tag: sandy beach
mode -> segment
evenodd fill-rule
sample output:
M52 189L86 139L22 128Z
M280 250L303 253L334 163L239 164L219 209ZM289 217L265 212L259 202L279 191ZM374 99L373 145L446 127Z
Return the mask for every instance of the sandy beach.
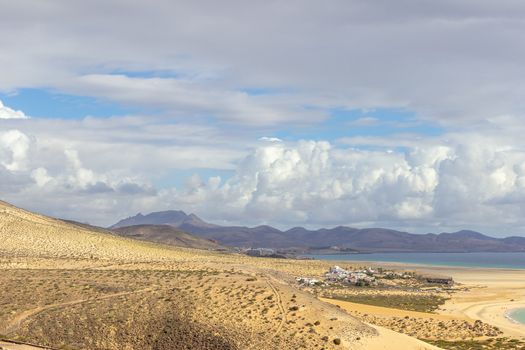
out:
M469 287L468 291L460 292L456 293L450 300L445 303L440 313L462 317L468 317L472 319L478 319L498 327L507 335L515 337L525 338L525 326L514 322L507 318L506 314L509 310L519 308L525 307L525 270L487 269L459 269L440 269L445 273L452 276L456 281Z

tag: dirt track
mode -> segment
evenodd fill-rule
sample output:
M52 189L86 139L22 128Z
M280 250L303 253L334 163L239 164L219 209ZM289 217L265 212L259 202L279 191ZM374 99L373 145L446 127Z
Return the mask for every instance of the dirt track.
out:
M53 309L57 309L65 307L79 304L91 301L110 299L111 298L139 293L151 291L151 287L146 289L129 292L124 292L107 295L95 298L77 300L61 303L54 304L35 308L24 312L19 315L8 324L7 329L7 334L10 334L14 332L19 329L21 324L28 319L38 314L47 310Z
M40 347L24 344L18 344L10 342L2 341L0 341L0 350L35 350L50 349L45 347Z

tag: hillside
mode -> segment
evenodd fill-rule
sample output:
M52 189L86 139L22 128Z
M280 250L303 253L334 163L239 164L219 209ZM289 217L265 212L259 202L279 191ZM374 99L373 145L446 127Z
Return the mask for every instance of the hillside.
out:
M336 246L340 249L349 249L366 252L512 252L525 251L525 237L518 237L496 238L487 236L477 232L465 230L451 233L430 234L416 234L381 228L370 228L360 229L342 226L328 229L309 230L301 227L297 227L284 231L268 226L247 227L241 226L222 226L210 224L193 214L188 215L181 211L154 212L145 216L141 214L121 221L111 227L117 227L132 222L139 222L143 224L170 225L192 234L211 239L228 246L282 248L293 248L304 250Z
M7 255L52 258L98 259L135 260L151 259L155 257L155 247L147 244L105 233L101 230L97 231L75 224L29 212L10 205L4 202L0 202L0 252Z
M292 261L282 264L276 259L257 259L244 256L162 245L117 236L82 224L66 222L26 211L0 201L0 306L0 332L2 339L26 342L54 348L87 349L262 349L316 349L382 349L385 343L398 342L405 349L429 349L433 347L407 336L366 325L337 308L320 301L310 294L297 289L293 276L312 273L320 274L328 268L329 262Z
M181 247L212 250L226 250L227 248L210 239L203 238L190 234L168 225L134 225L113 229L112 231L121 236L136 239L171 245Z

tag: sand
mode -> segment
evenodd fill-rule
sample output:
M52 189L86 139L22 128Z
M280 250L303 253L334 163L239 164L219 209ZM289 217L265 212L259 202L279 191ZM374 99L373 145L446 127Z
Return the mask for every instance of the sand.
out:
M439 350L440 348L426 343L413 338L376 325L369 325L376 329L379 333L379 337L367 339L367 340L363 342L363 349L370 350L402 350L406 349L421 350Z
M453 296L453 298L444 305L439 313L480 320L498 327L507 335L520 338L525 338L525 326L514 322L507 318L506 314L509 310L517 308L525 307L525 270L487 269L466 269L462 268L454 269L442 269L442 271L447 274L453 276L455 280L469 287L468 291L458 293Z
M450 294L450 299L437 311L439 315L413 312L345 302L331 301L350 311L382 316L394 316L406 315L410 317L421 318L427 317L432 318L465 320L471 322L478 320L499 328L505 336L521 339L525 339L525 326L509 319L506 315L508 311L518 308L525 308L525 270L485 268L443 267L435 267L420 265L396 263L392 264L381 264L381 266L400 269L400 268L414 270L424 273L432 273L450 276L461 285L463 290ZM378 265L377 261L368 263L372 265ZM368 262L360 262L362 265Z

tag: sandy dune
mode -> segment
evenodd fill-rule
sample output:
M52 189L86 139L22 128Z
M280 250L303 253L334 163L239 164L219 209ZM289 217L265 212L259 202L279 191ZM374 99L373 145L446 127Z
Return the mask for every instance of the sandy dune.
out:
M370 350L395 350L399 349L428 350L439 350L440 348L426 343L410 337L379 326L371 325L373 327L379 332L379 336L375 338L366 339L363 344L363 349Z

